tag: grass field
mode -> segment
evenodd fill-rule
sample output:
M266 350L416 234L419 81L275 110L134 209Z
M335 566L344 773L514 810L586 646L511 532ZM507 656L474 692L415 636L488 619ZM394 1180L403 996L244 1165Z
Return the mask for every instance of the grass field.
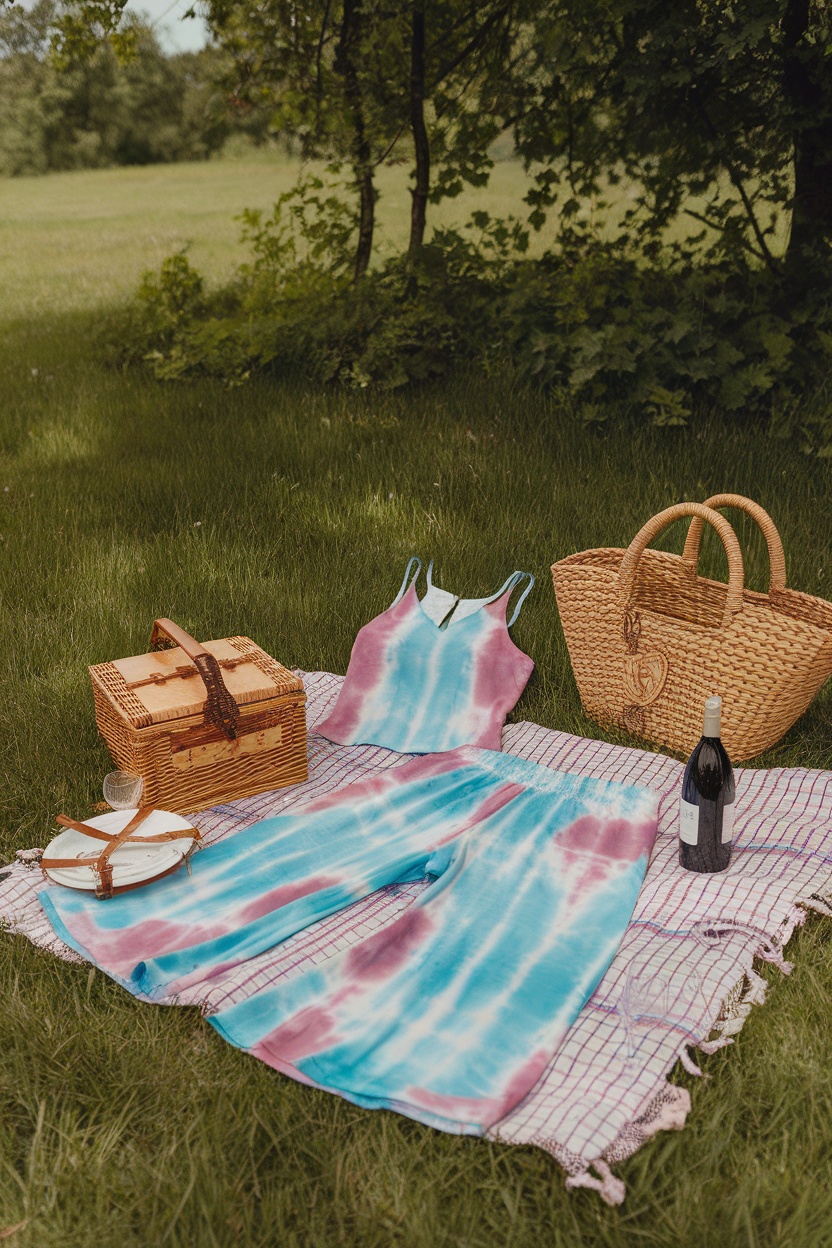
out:
M85 171L0 180L0 262L2 266L2 316L6 320L107 307L131 294L146 269L156 269L170 253L187 246L190 261L212 284L227 279L246 255L237 218L244 208L269 209L279 195L295 184L301 165L274 149L244 151L237 156L213 161ZM429 226L465 226L474 210L484 208L494 216L526 218L528 211L522 199L531 182L517 160L500 158L497 152L489 186L429 208ZM375 180L379 194L375 239L377 256L406 248L409 232L410 199L407 164L379 169ZM556 235L554 217L530 241L530 255L542 251ZM618 206L603 218L612 222L636 192L624 182L613 193ZM698 223L681 218L670 231L678 237L701 228ZM775 252L784 242L780 234L772 241ZM308 171L322 173L320 166L306 166Z
M287 664L344 671L356 629L390 600L410 552L435 556L443 584L476 596L521 566L539 577L514 633L538 667L514 715L590 735L603 735L582 714L557 619L548 566L582 546L626 544L646 517L674 501L729 489L758 498L782 528L791 585L832 596L832 485L828 464L803 458L789 446L723 427L598 435L576 425L548 399L475 375L404 397L317 391L263 380L231 392L207 381L165 388L138 373L107 372L92 346L94 317L186 234L217 276L237 258L230 212L272 194L272 171L240 163L72 175L0 184L5 309L0 341L0 667L4 717L0 746L0 861L49 837L58 809L83 816L97 799L110 760L95 731L86 664L144 650L153 617L167 614L203 638L246 632ZM223 1043L195 1012L140 1005L98 972L64 964L15 937L0 940L0 1229L25 1224L7 1239L16 1248L144 1248L157 1245L404 1246L411 1248L665 1247L819 1248L832 1240L832 924L812 917L790 946L791 978L767 969L769 1004L753 1012L734 1047L703 1060L707 1081L673 1075L692 1089L693 1109L684 1132L660 1136L619 1169L630 1191L622 1209L608 1209L590 1192L565 1193L559 1168L541 1152L446 1136L391 1114L365 1112L281 1077ZM763 763L832 767L832 697L829 690ZM764 546L752 529L740 525L751 584L765 585ZM722 574L718 543L706 543L705 567Z
M106 306L132 292L145 268L155 268L172 252L187 245L191 262L213 282L227 277L246 254L239 241L241 225L235 218L246 208L269 209L279 195L294 184L301 165L274 150L255 151L226 160L78 172L0 180L0 256L2 260L4 317L27 317ZM497 160L488 191L474 192L431 209L432 224L463 225L475 207L485 206L493 215L521 214L527 179L517 161ZM406 247L409 225L408 167L381 168L377 178L379 197L376 243L380 250ZM535 245L541 247L552 231L535 237Z

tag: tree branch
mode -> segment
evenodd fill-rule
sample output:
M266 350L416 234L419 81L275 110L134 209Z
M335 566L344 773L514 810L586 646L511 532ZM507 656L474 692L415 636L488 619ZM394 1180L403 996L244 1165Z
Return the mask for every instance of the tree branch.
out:
M411 267L423 244L426 221L426 210L430 186L430 145L425 119L425 12L422 3L415 3L412 12L411 47L411 64L409 97L411 130L413 135L415 159L414 184L412 189L411 230L407 257Z
M753 205L736 170L730 162L726 160L725 163L732 183L740 195L757 242L760 249L761 257L773 273L779 273L779 268L776 260L769 249L753 208Z
M725 225L691 209L685 207L684 213L692 218L721 233L725 231ZM757 250L748 239L741 239L743 246L748 250L757 258L764 261L766 258L764 253Z
M402 122L402 123L392 141L387 148L373 163L374 169L385 162L394 149L408 125L408 118Z
M780 270L776 261L768 247L751 203L741 179L735 167L728 157L722 155L722 161L729 175L732 184L739 193L750 224L761 252L759 256L774 274L779 274ZM696 96L695 104L706 125L712 141L720 145L720 136L701 100ZM757 254L752 247L752 254Z
M321 23L321 28L316 50L315 60L316 74L316 130L320 127L321 107L323 94L322 73L322 65L323 49L331 5L331 0L327 0Z
M433 81L432 90L437 87L480 45L484 36L491 28L511 11L512 3L504 5L483 22L474 35L469 41L452 60L442 67Z

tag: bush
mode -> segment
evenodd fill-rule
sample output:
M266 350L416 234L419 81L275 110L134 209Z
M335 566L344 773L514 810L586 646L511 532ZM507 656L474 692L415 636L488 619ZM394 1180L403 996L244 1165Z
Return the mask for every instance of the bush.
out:
M607 410L634 409L661 425L684 425L697 407L716 406L730 413L757 416L802 398L805 392L825 393L832 375L832 300L825 293L791 307L783 281L766 270L716 260L694 263L689 256L644 264L622 242L600 243L581 236L566 235L558 252L518 272L505 308L512 356L524 374L546 385L564 385L597 419Z
M117 352L122 360L144 360L166 380L204 373L239 383L258 370L299 371L320 382L392 389L440 376L459 364L511 369L522 379L565 392L586 421L632 416L660 425L684 425L699 411L714 406L743 419L777 416L779 432L799 432L807 449L832 455L832 421L828 399L832 369L832 299L823 293L790 307L783 282L769 272L714 259L697 262L682 252L644 262L622 241L604 242L578 231L564 231L556 250L535 261L525 258L526 236L516 222L501 222L477 213L468 231L437 230L415 266L396 256L355 283L348 277L353 222L337 195L328 194L320 180L311 179L281 198L269 220L250 212L243 219L253 258L226 288L209 295L183 253L167 260L158 276L148 275L133 306L118 327Z

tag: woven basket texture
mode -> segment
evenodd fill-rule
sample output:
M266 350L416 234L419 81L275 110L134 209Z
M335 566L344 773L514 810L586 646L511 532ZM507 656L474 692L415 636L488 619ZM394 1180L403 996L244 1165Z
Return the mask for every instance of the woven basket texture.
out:
M805 710L832 671L832 603L786 588L785 558L777 529L763 508L742 496L725 494L712 497L705 504L681 503L658 514L645 524L626 551L610 547L577 553L554 564L552 572L560 616L585 713L602 723L615 725L669 750L689 755L700 737L705 698L717 694L723 698L722 738L731 760L741 762L773 746ZM742 554L733 528L717 509L736 506L758 522L768 545L771 576L768 594L744 588ZM716 528L728 555L729 581L727 585L697 575L700 538L704 522ZM684 517L693 517L682 556L649 549L648 544L670 523Z
M306 696L300 679L243 636L227 639L238 653L247 655L274 683L274 695L240 705L235 740L228 740L202 711L161 722L148 722L150 717L113 663L98 664L90 668L98 730L107 743L114 762L121 769L143 776L143 803L179 813L190 813L232 800L303 782L308 778L305 709Z

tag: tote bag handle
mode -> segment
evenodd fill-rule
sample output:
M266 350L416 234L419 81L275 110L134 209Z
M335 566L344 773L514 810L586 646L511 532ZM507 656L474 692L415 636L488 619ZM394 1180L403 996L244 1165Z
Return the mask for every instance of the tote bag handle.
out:
M786 572L784 551L779 532L770 517L761 506L748 498L733 494L720 494L707 499L703 505L712 509L720 509L724 507L733 507L743 511L753 518L760 528L767 544L770 568L769 595L781 592L786 589ZM682 562L686 572L692 577L696 575L698 565L703 521L695 516L691 523L682 556Z
M734 614L742 610L743 600L744 573L742 555L737 537L728 521L716 511L703 504L683 502L664 510L650 519L636 535L624 555L620 566L618 590L619 604L624 614L628 611L635 593L639 565L643 553L652 540L670 524L676 520L688 516L698 518L700 522L708 522L715 528L724 546L728 560L729 574L727 593L722 622L723 628L729 624Z

